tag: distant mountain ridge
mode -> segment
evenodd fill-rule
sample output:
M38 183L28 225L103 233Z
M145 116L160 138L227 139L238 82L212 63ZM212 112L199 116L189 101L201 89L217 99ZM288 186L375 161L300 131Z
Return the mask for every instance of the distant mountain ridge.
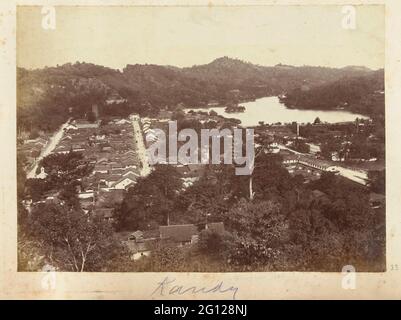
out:
M236 101L252 100L264 96L286 94L290 96L302 88L312 89L331 84L346 78L355 78L378 74L374 71L363 67L350 66L343 68L336 68L305 66L290 66L279 64L275 66L262 66L227 57L220 57L207 64L183 68L150 64L139 64L127 65L122 71L90 63L69 63L59 66L33 70L17 68L17 86L18 90L17 101L19 123L26 128L29 123L36 123L43 129L51 129L53 125L47 128L39 123L34 112L40 116L48 116L49 112L59 120L50 122L58 123L66 117L71 107L75 115L81 115L88 111L93 103L103 104L109 96L118 95L128 100L129 107L134 112L145 113L154 113L161 108L174 108L179 104L190 107L205 106L211 101L217 101L223 104L234 101L230 92L236 89L239 93L234 96ZM379 80L384 84L384 78Z

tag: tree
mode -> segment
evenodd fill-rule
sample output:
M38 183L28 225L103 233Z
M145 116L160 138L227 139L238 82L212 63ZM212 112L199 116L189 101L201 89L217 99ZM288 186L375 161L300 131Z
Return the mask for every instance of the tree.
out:
M165 272L167 271L172 272L172 271L176 272L181 270L185 270L185 255L182 249L174 246L158 246L152 253L150 258L150 262L151 270L155 272Z
M233 182L234 174L234 168L226 165L210 165L205 171L204 175L197 181L180 194L176 202L175 211L175 218L181 223L204 223L207 221L221 221L220 217L222 213L227 211L233 203L232 198L234 192L235 186Z
M35 139L39 137L39 130L37 128L33 128L30 133L29 135L29 139Z
M32 214L31 231L34 238L43 243L47 249L47 254L57 265L61 270L81 272L84 271L93 271L100 270L106 261L115 253L116 243L113 237L113 231L110 224L95 217L90 217L86 215L81 211L67 209L62 206L52 205L45 205L34 210Z
M41 152L39 151L41 150L35 149L34 148L31 152L31 156L36 160L36 158L37 158L39 157Z
M179 110L174 111L171 117L171 120L181 121L185 119L185 112L183 110L179 109Z
M293 149L301 153L309 153L310 151L310 146L304 142L304 141L300 139L296 139L293 143L292 146Z
M320 124L321 122L320 118L318 117L316 117L313 123L313 124L317 125L315 124Z
M208 229L206 229L201 231L200 235L199 244L199 248L202 253L221 259L227 259L227 251L230 247L231 242L233 237L228 232L220 233L214 232Z
M341 143L338 139L335 139L331 137L329 137L321 146L321 155L325 158L331 160L333 151L334 152L338 152L342 154L343 154Z
M124 199L118 218L117 226L121 229L132 228L145 228L154 227L161 224L169 224L171 212L173 211L174 204L179 192L182 188L182 181L179 173L174 167L167 165L157 165L153 171L146 177L138 180L135 186L129 189L127 194Z
M255 166L253 171L249 178L245 176L239 176L234 179L239 183L242 188L242 192L238 194L238 197L248 197L252 200L253 198L260 199L264 199L269 198L273 195L277 196L285 191L290 190L292 186L291 182L291 178L287 170L282 166L281 157L275 154L266 154L261 152L255 156Z
M278 204L271 201L249 202L243 198L226 214L224 223L232 233L234 237L233 245L230 249L230 258L233 263L240 268L250 269L272 267L276 258L280 255L280 247L289 240L288 225L284 215L280 214L280 209Z
M92 166L84 159L82 154L77 152L70 152L66 154L51 154L42 159L38 166L39 168L43 167L48 176L44 179L28 179L25 183L25 193L31 197L34 202L40 200L48 191L59 191L59 199L66 201L66 204L78 208L79 204L77 196L77 187L81 184L80 180L91 172Z
M19 224L17 232L18 232L18 243L17 247L18 261L18 271L38 271L42 268L45 263L45 252L38 242L29 238L26 231L24 227L24 222L18 221Z
M82 153L78 152L70 152L66 154L51 154L42 159L39 166L43 166L46 172L52 175L60 177L64 179L71 180L82 178L92 171L92 167L84 157Z
M89 111L87 115L87 120L90 122L95 122L96 120L96 116L94 112L93 111Z
M44 195L47 192L52 189L52 184L45 179L39 179L36 178L32 179L27 179L25 183L25 194L35 202L40 200Z
M385 194L385 170L380 170L382 171L370 171L368 172L368 176L371 181L370 186L370 188L373 192Z

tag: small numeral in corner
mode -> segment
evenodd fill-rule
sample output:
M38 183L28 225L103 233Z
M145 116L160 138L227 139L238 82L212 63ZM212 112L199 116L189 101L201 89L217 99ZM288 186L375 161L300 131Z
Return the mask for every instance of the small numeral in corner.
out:
M390 271L398 271L399 269L399 268L398 264L391 264L390 267Z

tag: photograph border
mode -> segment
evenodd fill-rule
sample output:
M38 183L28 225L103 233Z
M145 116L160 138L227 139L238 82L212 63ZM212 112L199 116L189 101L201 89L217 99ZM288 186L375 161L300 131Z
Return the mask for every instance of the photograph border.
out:
M178 273L174 272L162 273L145 272L137 273L116 273L86 272L82 273L62 272L17 272L17 211L16 186L16 5L130 5L138 6L149 5L188 6L306 5L315 5L344 4L344 1L246 1L147 1L53 0L44 1L24 0L0 4L0 84L2 91L0 98L0 128L3 141L3 153L0 159L1 172L0 217L0 298L19 299L272 299L401 299L401 220L400 216L401 200L401 153L397 142L401 134L401 109L398 104L401 99L401 69L399 31L401 27L401 2L396 0L356 1L346 1L346 5L385 5L386 11L385 63L386 169L386 272L375 273L291 272L193 273ZM181 295L178 289L172 293L168 290L160 290L160 285L166 279L171 280L171 286L196 289L186 291ZM345 285L350 277L356 281L355 289L349 288Z

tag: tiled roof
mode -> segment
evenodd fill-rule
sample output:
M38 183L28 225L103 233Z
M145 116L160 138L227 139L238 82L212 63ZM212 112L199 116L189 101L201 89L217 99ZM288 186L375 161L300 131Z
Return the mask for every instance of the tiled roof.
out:
M138 176L139 175L137 175L133 173L129 172L129 173L122 175L124 176L120 179L124 180L123 179L127 178L131 180L136 181L136 180Z
M283 155L282 157L283 161L296 160L300 159L299 158L299 156L294 154L286 154L288 155Z
M188 224L184 225L177 225L161 226L159 227L160 235L161 239L168 239L177 242L184 242L191 241L193 235L197 235L198 234L198 230L196 226L192 224Z

